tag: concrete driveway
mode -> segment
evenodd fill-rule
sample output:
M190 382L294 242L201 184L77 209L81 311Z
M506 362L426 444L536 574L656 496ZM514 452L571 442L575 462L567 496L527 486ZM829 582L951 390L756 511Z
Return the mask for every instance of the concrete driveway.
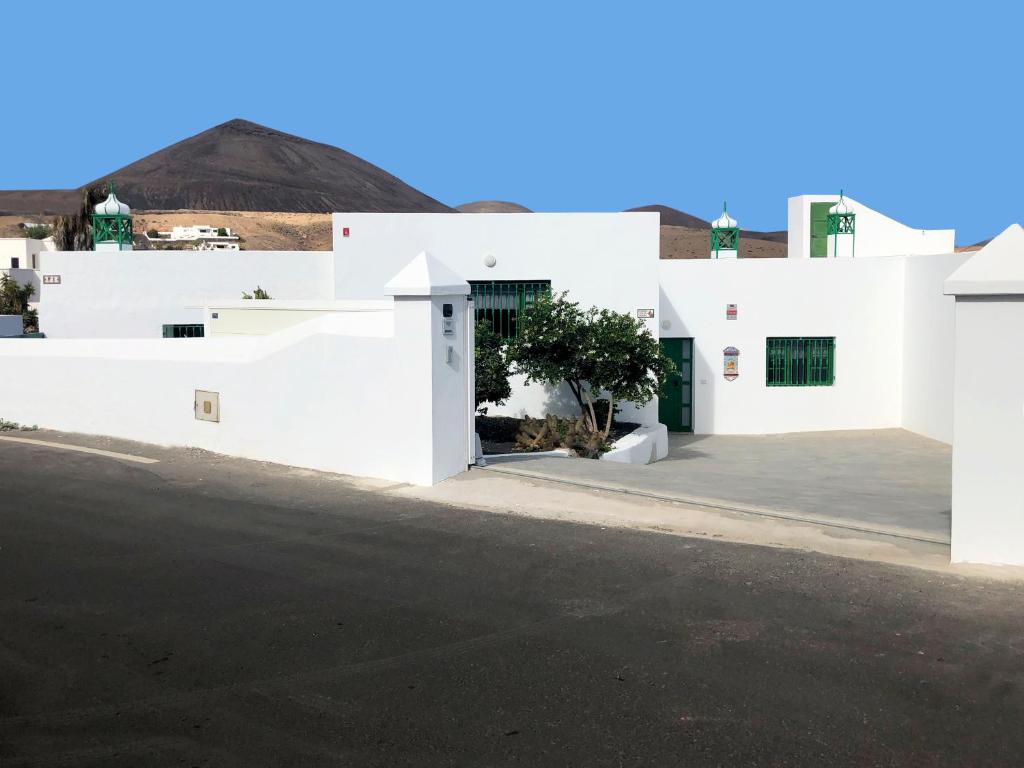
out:
M716 436L670 435L669 458L647 466L558 458L517 459L512 462L491 464L494 470L736 510L793 517L879 533L887 533L943 543L950 541L951 447L902 430L895 430L823 432L759 436Z

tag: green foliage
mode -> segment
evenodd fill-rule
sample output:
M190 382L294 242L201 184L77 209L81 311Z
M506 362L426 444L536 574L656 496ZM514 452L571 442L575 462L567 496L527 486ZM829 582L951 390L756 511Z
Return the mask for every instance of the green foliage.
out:
M481 404L489 402L501 406L511 395L511 387L509 381L511 362L506 354L505 343L501 336L494 331L492 326L488 321L482 320L477 322L475 330L475 405L479 411Z
M656 395L675 365L661 350L660 345L642 321L627 314L603 309L592 315L592 361L589 382L593 389L607 391L613 404L616 399L642 405L651 401ZM605 436L609 435L613 413L609 408L604 429Z
M45 225L35 225L37 226L26 227L24 230L25 237L31 239L43 240L51 235L51 228Z
M36 425L29 426L10 421L0 418L0 431L13 431L17 430L24 431L34 431L38 430L38 426Z
M654 398L674 364L661 352L660 345L643 323L627 314L594 307L584 311L564 293L554 295L542 294L524 310L520 318L517 337L509 342L509 352L517 371L525 375L528 382L537 382L554 386L565 380L578 403L584 423L595 431L601 429L606 439L610 432L615 399L644 404ZM604 390L610 394L610 407L606 411L602 430L594 406L595 397Z
M159 237L159 231L154 228L146 230L146 233L149 238L154 239Z
M23 286L4 273L0 278L0 315L22 315L24 332L38 332L38 316L36 310L29 308L29 303L35 292L35 287L28 283Z
M259 300L268 300L272 298L266 291L259 286L258 285L252 294L243 292L242 297L243 299L252 300L254 299Z
M219 227L217 230L217 235L220 237L226 237L227 235L227 229L223 227Z
M540 293L517 319L518 327L516 337L509 342L508 353L515 365L516 371L524 375L528 384L534 382L555 386L563 381L567 382L585 418L589 415L584 399L590 368L588 357L591 335L587 313L580 310L578 303L569 301L565 292L558 294Z

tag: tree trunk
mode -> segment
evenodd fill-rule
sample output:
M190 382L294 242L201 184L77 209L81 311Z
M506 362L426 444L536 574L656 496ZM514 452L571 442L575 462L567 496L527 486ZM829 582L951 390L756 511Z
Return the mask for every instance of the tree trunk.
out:
M608 406L608 410L604 432L605 439L609 438L614 408L614 399L611 393L609 391Z
M587 408L582 395L582 384L570 380L566 380L578 404L580 411L581 417L585 423L587 419Z
M589 391L586 391L586 398L587 408L589 412L589 422L590 428L594 433L600 430L597 422L596 415L590 395Z

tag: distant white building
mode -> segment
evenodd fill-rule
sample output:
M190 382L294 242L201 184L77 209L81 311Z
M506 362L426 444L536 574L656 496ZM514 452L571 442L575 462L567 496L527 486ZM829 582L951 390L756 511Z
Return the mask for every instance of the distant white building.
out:
M207 225L198 224L187 226L173 226L170 231L158 231L159 239L171 241L217 240L226 241L236 241L240 239L232 232L231 228L215 227Z
M28 284L34 287L33 301L29 305L35 307L40 298L41 286L40 271L43 267L43 253L55 251L55 244L52 238L41 240L29 238L0 238L0 273L9 277L22 285Z

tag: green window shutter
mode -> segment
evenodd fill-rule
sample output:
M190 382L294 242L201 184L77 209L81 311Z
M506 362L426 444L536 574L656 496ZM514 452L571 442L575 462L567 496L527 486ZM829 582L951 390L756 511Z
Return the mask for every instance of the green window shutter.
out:
M811 203L810 250L810 256L814 258L822 258L827 256L828 228L828 218L829 210L835 204L829 202Z
M766 340L766 385L771 387L780 386L833 386L835 375L835 337L771 337Z

